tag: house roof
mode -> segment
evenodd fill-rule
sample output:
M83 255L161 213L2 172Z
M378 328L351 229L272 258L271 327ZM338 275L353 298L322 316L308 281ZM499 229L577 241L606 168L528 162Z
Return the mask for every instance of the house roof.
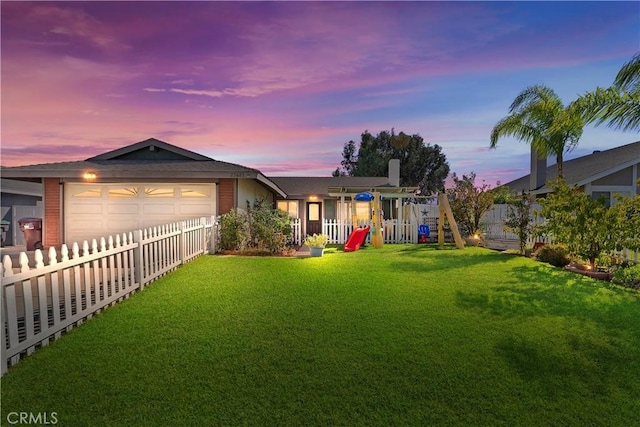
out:
M113 182L129 180L140 181L144 180L163 181L186 180L213 180L223 178L242 178L255 179L282 196L286 196L280 187L257 170L236 164L216 160L152 138L141 142L80 161L41 164L1 168L1 173L4 178L26 179L31 178L60 178L66 182L83 181L83 175L89 171L96 175L96 182Z
M415 191L415 188L394 187L390 185L388 177L361 177L339 176L337 177L272 177L271 179L283 189L287 194L289 198L304 198L309 195L324 196L335 195L335 193L354 193L366 191L397 192L398 189L403 189L409 192Z
M591 154L563 162L563 173L565 181L571 185L576 185L581 186L593 181L621 170L640 162L640 141L610 149L601 151L595 151ZM530 181L529 182L530 175L526 175L503 185L516 192L529 191ZM557 167L555 164L546 168L546 181L552 181L556 179L557 175ZM543 194L552 191L546 186L541 187L533 192L537 194Z
M124 147L98 155L86 160L89 161L112 160L120 159L139 160L147 158L149 159L158 160L159 157L169 159L176 159L183 158L186 160L196 160L209 161L213 159L197 153L167 143L154 138L149 139Z

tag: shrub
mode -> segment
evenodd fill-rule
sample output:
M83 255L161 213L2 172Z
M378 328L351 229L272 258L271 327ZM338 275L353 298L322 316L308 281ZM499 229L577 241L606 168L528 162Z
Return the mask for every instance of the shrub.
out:
M259 201L255 203L253 208L249 209L249 225L251 240L255 244L258 249L266 251L273 254L282 252L286 249L287 243L292 233L291 221L287 213L280 210L271 208L265 201Z
M618 204L608 207L603 198L595 200L581 189L576 186L571 187L562 180L558 180L551 185L552 192L544 199L539 200L542 207L541 215L546 219L546 223L538 228L539 232L552 235L556 241L563 242L572 254L589 261L592 268L597 268L596 261L601 254L624 248L631 249L640 248L640 241L637 237L637 230L640 225L640 195L633 198L618 198Z
M220 217L219 236L219 247L223 250L242 250L246 248L249 242L250 237L248 227L248 221L246 215L239 213L235 210L233 210Z
M630 287L635 288L640 288L640 263L632 266L623 265L619 266L614 269L613 278L613 282L619 284Z
M454 188L446 189L453 215L460 231L463 236L471 236L479 232L481 227L480 223L483 216L492 206L494 202L494 193L490 190L490 186L484 183L477 187L475 183L476 174L472 172L468 175L464 175L460 179L454 172L453 176Z
M569 264L570 261L568 249L564 245L550 244L542 246L536 251L535 255L538 260L542 262L548 263L557 267L563 267Z

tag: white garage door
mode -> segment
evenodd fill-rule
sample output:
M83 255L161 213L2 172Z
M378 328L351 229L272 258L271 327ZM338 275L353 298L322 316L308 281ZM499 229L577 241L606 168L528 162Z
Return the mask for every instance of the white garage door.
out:
M67 183L64 187L64 212L65 242L69 243L100 238L148 227L155 226L197 217L214 215L216 211L215 206L215 184L83 184Z

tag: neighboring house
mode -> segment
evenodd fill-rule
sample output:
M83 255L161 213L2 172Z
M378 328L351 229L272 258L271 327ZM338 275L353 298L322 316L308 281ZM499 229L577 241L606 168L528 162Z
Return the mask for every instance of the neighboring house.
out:
M629 196L640 194L640 187L637 182L640 177L640 141L602 151L595 151L591 154L564 162L563 167L564 180L571 185L576 185L595 198L605 197L609 204L614 203L614 194ZM556 165L547 167L545 161L541 162L531 160L532 170L530 174L505 184L514 192L519 193L525 191L537 196L543 195L551 191L547 184L556 179L557 173Z
M35 182L21 181L2 178L0 181L0 196L2 228L5 233L3 242L4 246L24 244L24 238L23 233L19 230L18 221L23 218L28 217L41 217L42 213L42 200L43 194L41 182Z
M28 181L41 180L43 189L43 243L47 247L110 235L147 227L161 225L181 219L223 214L234 208L246 208L248 202L263 199L274 201L276 196L285 197L285 193L272 181L255 169L216 160L155 139L150 139L93 157L84 161L54 163L1 168L2 177Z

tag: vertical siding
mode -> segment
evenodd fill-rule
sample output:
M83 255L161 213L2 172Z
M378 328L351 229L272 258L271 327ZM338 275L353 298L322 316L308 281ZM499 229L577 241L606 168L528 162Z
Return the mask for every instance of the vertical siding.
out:
M61 228L62 220L61 195L61 187L59 178L45 178L43 187L44 199L43 237L43 243L45 247L58 246L62 245L62 232Z
M219 180L218 189L219 205L219 209L218 214L222 215L232 210L235 206L235 179L229 179L225 178Z

